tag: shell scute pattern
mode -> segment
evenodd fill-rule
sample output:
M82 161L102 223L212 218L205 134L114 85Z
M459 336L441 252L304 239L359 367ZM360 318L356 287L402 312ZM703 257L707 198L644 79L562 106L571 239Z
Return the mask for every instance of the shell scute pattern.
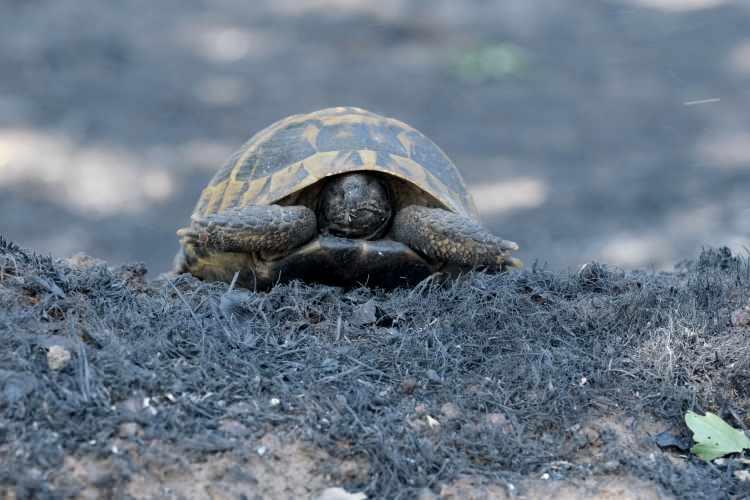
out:
M355 170L374 170L392 174L409 181L436 198L451 210L470 215L476 215L476 210L468 194L464 183L456 168L442 151L424 135L400 121L380 116L358 108L332 108L304 115L295 115L282 120L264 129L251 138L216 175L202 194L195 211L201 214L212 213L245 204L271 204L327 176Z
M208 186L210 187L225 183L231 176L237 162L243 153L243 148L238 149L240 150L235 151L232 155L216 173L209 182Z
M369 133L366 137L367 148L375 151L379 151L394 155L408 157L408 152L406 148L399 138L399 136L403 131L403 127L385 121L371 125L369 129Z
M408 156L417 163L421 165L429 165L429 167L437 175L441 177L446 185L461 185L462 181L452 163L442 151L428 139L423 135L415 130L407 130L402 135L408 140L410 147Z
M317 149L322 152L331 151L357 150L362 148L366 143L368 135L368 131L366 125L360 122L342 123L326 125L322 126L317 136Z
M315 145L308 141L305 131L315 127L315 123L294 123L276 132L263 142L258 144L253 153L242 161L236 168L234 177L235 181L247 181L274 174L282 168L299 162L315 154L318 150Z

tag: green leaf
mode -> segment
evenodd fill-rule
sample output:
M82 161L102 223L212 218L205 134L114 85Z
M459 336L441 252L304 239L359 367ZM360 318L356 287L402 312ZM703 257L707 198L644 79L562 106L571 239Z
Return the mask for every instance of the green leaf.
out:
M742 431L732 427L714 413L707 412L705 416L701 416L689 410L684 417L687 425L694 433L693 438L696 443L690 451L703 460L708 461L732 453L741 452L745 449L750 448L750 440Z

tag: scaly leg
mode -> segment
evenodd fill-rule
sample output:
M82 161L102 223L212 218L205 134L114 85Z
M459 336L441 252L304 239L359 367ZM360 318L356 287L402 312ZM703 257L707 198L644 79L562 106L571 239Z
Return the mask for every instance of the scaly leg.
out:
M394 219L393 228L394 239L404 243L432 260L465 267L486 267L492 269L504 269L508 267L522 267L521 261L510 256L511 252L519 249L516 243L504 240L491 234L477 222L464 216L442 209L410 205L399 211Z
M265 206L252 205L235 208L205 216L192 216L190 227L179 229L177 233L183 246L190 245L198 251L211 251L252 253L256 252L269 253L285 253L311 240L317 232L317 220L314 212L305 206L285 206L273 205Z

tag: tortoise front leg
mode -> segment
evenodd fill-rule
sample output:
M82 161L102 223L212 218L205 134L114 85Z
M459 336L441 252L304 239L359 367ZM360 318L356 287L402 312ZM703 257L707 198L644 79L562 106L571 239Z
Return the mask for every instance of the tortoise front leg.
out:
M314 212L305 206L285 206L273 205L265 206L251 205L227 210L217 213L204 216L192 215L190 226L176 231L183 245L191 245L197 250L211 250L215 251L253 253L257 252L268 253L285 253L311 240L317 232L317 220Z
M467 217L446 210L412 205L400 210L394 219L393 228L394 239L404 243L432 260L465 267L487 267L493 269L504 269L508 267L521 267L521 260L510 257L509 253L518 249L517 244L494 236L477 222Z

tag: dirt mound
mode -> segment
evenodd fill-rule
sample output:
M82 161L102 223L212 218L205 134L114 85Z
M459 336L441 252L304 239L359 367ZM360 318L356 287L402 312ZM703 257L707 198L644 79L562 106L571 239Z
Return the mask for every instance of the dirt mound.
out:
M204 497L315 497L328 487L341 487L377 498L456 498L456 494L552 496L640 495L644 497L723 498L750 494L750 486L732 474L743 462L728 459L721 467L657 447L652 436L666 430L682 438L688 433L681 418L687 409L716 411L737 427L749 424L750 331L742 313L750 294L750 263L725 251L710 251L668 273L626 272L592 263L577 273L556 273L538 267L502 275L470 274L446 285L428 281L413 289L388 292L290 284L260 294L183 276L146 282L142 265L112 268L94 259L52 260L0 240L0 491L9 498L61 498L102 493L158 498L191 498L190 491Z

